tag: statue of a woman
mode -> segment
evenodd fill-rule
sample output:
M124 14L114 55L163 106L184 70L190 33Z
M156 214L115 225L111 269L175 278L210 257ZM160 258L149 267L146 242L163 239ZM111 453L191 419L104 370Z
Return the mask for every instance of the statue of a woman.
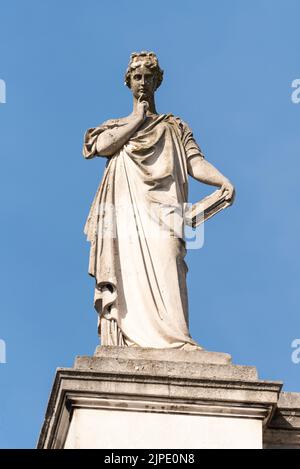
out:
M88 159L98 156L107 157L107 164L103 178L95 197L85 228L86 235L91 244L89 272L95 279L95 307L99 315L99 331L102 345L151 347L156 348L180 348L201 347L190 337L188 325L188 303L186 283L187 266L184 259L186 252L184 234L175 229L171 222L177 214L176 209L188 202L188 175L201 182L221 188L228 201L233 201L234 189L230 181L206 160L186 123L171 114L158 114L155 106L154 93L162 82L163 74L155 54L151 52L132 53L125 78L126 85L130 88L133 95L133 112L127 117L109 120L97 127L86 131L83 155ZM161 236L153 236L153 225L160 228ZM166 225L170 228L166 237Z

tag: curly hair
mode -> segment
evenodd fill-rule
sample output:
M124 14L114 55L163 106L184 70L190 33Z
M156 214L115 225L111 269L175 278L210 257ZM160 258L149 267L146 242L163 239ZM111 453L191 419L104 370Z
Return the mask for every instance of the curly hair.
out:
M137 68L143 65L150 69L154 74L156 78L156 90L162 84L164 71L160 68L156 54L153 52L141 51L141 53L135 52L131 54L129 63L126 71L125 78L125 83L130 89L130 83L131 73Z

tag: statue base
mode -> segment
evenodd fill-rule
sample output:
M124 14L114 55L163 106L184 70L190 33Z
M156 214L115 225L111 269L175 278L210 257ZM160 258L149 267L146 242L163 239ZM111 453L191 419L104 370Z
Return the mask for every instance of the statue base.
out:
M300 394L281 393L282 382L259 381L255 367L233 365L228 354L203 351L165 350L115 347L97 347L94 357L77 357L73 368L58 368L44 423L37 448L80 448L131 449L145 448L150 449L256 448L268 447L300 447ZM290 403L285 406L286 417L294 415L294 425L284 426L280 412L280 399Z

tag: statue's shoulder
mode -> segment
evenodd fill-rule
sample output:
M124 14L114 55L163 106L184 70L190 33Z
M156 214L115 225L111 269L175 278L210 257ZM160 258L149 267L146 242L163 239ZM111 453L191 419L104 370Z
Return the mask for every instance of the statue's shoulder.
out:
M109 119L99 124L94 127L87 129L86 133L85 134L85 140L87 141L91 138L93 138L97 136L104 131L110 129L124 125L127 123L126 118L115 118L113 119Z
M187 130L189 130L189 126L184 120L179 117L174 115L175 114L166 114L166 120L172 124L177 126L180 131L182 134Z
M121 118L117 118L109 119L105 121L101 124L99 125L102 127L111 127L120 126L126 124L128 120L128 117L119 117Z

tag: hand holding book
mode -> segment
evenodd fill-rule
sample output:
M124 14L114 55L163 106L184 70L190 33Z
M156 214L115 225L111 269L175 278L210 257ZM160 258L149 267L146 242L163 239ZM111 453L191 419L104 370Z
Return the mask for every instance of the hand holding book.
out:
M230 182L229 184L225 183L222 187L193 205L186 211L185 216L185 221L187 225L195 228L222 210L228 207L232 204L234 200L235 192L233 187Z

